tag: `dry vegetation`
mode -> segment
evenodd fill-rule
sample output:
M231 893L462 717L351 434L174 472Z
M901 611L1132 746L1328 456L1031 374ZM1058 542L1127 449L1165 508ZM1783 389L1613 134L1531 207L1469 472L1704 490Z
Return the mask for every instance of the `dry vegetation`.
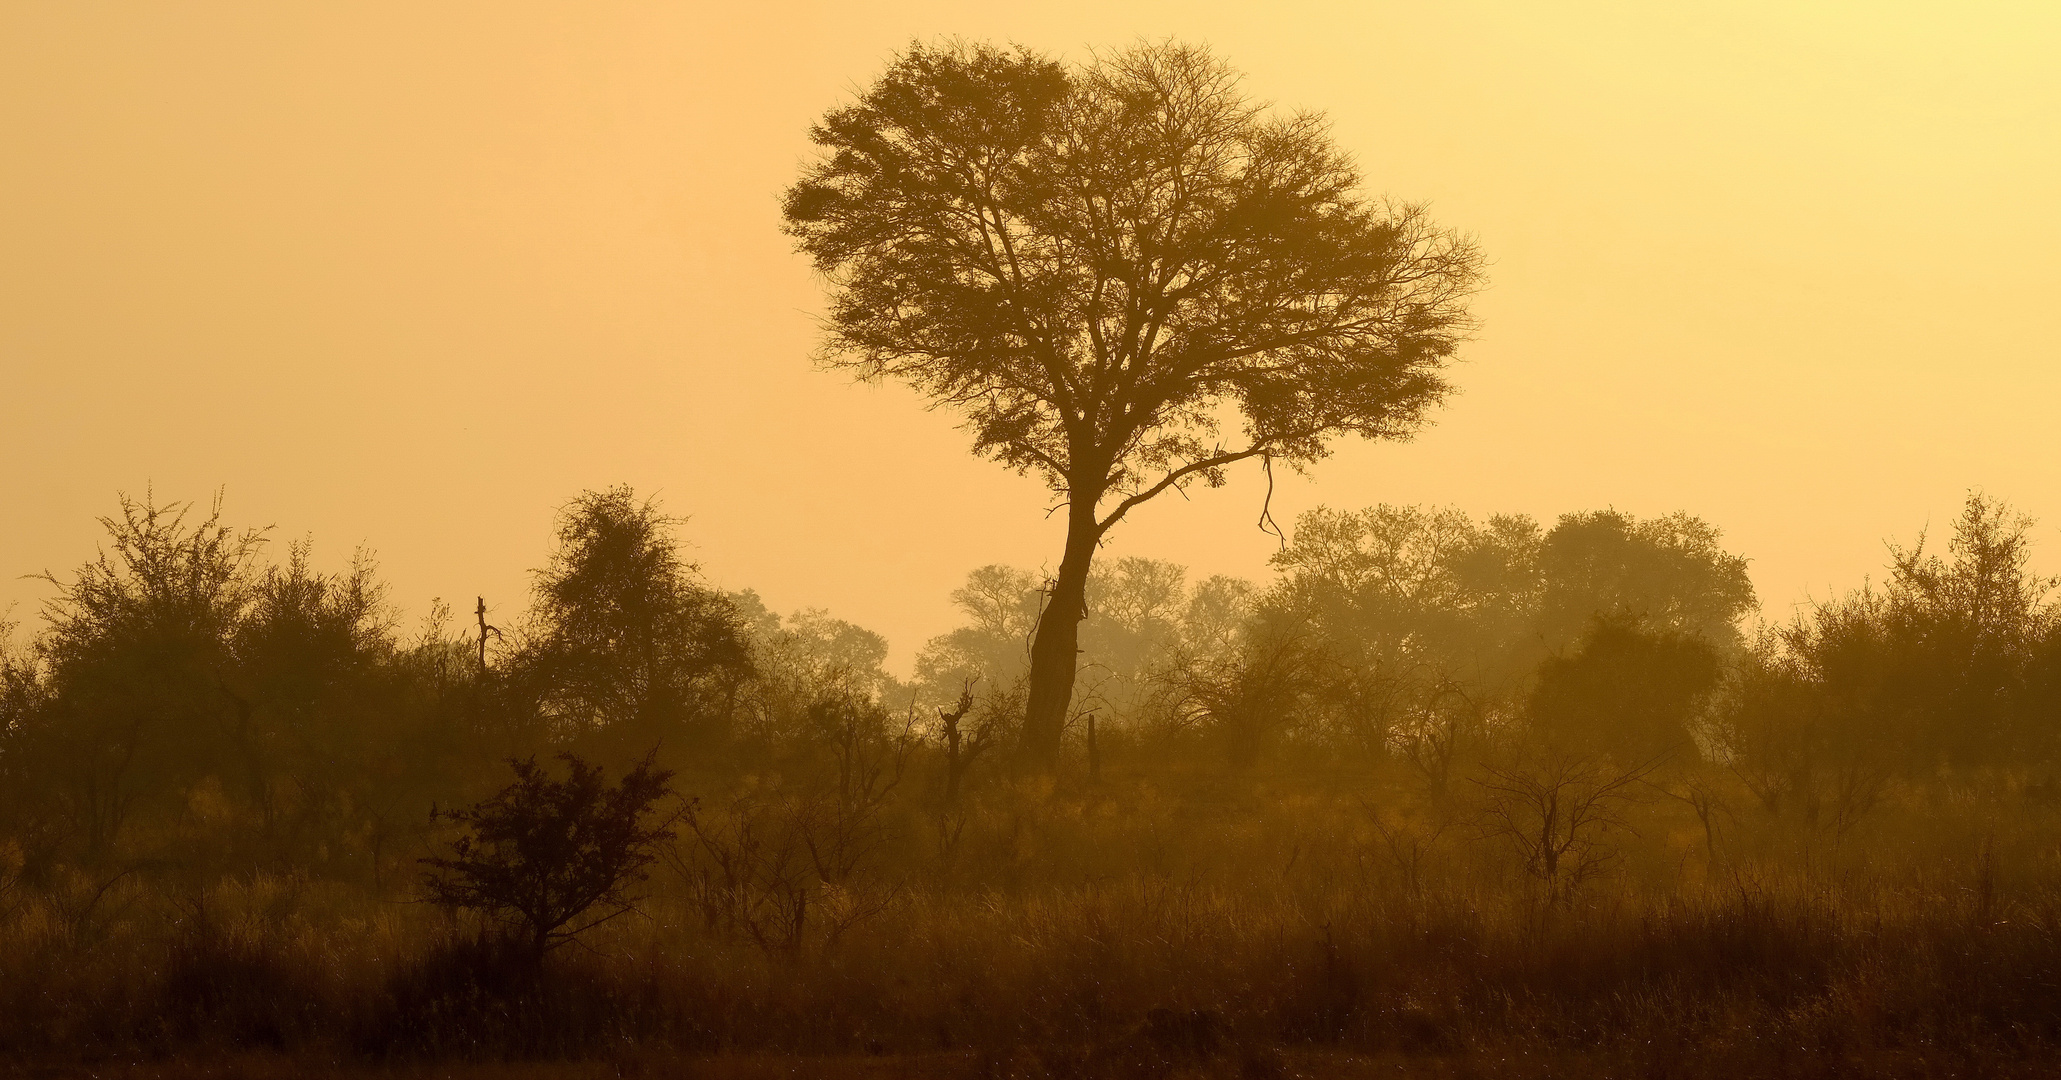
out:
M2037 1075L2061 1050L2061 824L2045 737L2052 614L2024 569L2024 526L1977 499L1948 562L1909 552L1889 593L1831 604L1747 645L1732 628L1742 578L1699 523L1572 515L1553 530L1394 511L1308 520L1269 590L1182 585L1177 569L1132 560L1098 584L1078 718L1056 775L1011 752L1008 644L1035 613L1036 585L991 568L960 594L970 625L932 643L912 684L880 672L878 638L814 612L783 620L693 583L652 508L613 491L573 503L532 619L489 644L432 633L409 645L375 622L368 576L257 568L254 539L141 508L110 524L125 562L89 565L29 652L7 661L6 826L0 845L0 1063L60 1075L1228 1077L1391 1076ZM606 922L544 903L558 930L529 933L473 886L500 865L482 822L513 829L569 775L611 806L595 775L544 756L569 749L635 778L653 810L616 812L625 875L584 874ZM1953 597L2003 595L2019 596L2006 692L1984 697L1950 631ZM1705 624L1570 618L1598 610L1599 550L1621 570L1658 551L1676 567L1639 586ZM1526 570L1455 590L1429 589L1487 553ZM506 789L511 752L547 762Z
M0 1043L15 1060L98 1058L132 1062L266 1050L302 1062L380 1064L517 1059L658 1063L713 1058L708 1075L747 1075L789 1055L894 1059L894 1069L840 1065L847 1075L1337 1075L1341 1059L1395 1060L1487 1075L1551 1074L1556 1061L1644 1075L1855 1068L1967 1075L2046 1058L2061 1039L2061 866L2056 865L2054 814L1998 792L1964 791L1897 805L1842 839L1750 818L1728 829L1713 863L1689 809L1660 801L1641 805L1619 869L1558 903L1506 852L1459 825L1438 831L1432 810L1369 809L1379 777L1263 775L1203 779L1112 762L1100 791L997 790L970 824L951 873L873 874L818 893L829 912L796 937L769 943L713 916L691 879L659 879L641 918L609 925L533 970L471 925L421 905L292 877L224 879L190 891L128 878L99 893L90 879L16 902L4 943ZM838 904L867 916L839 923Z

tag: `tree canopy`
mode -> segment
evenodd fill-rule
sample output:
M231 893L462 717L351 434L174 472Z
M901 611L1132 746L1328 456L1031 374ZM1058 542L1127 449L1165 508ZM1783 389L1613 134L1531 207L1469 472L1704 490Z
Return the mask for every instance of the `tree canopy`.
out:
M592 735L607 745L606 761L627 762L649 745L669 738L707 741L723 721L723 704L750 664L744 629L732 600L695 580L695 568L681 557L673 532L677 522L625 486L584 493L561 509L557 526L558 548L536 578L531 625L516 665L520 678L551 727L567 735Z
M857 102L831 111L811 132L823 155L785 195L786 227L833 288L823 360L869 378L896 378L965 415L978 452L1041 477L1068 502L1068 541L1034 645L1027 736L1042 755L1055 753L1067 703L1088 567L1099 539L1135 505L1194 479L1219 486L1227 465L1256 456L1300 466L1322 457L1334 436L1405 437L1449 388L1438 372L1470 326L1464 305L1478 281L1480 258L1470 241L1432 225L1422 208L1363 197L1359 174L1316 113L1277 114L1243 97L1235 72L1203 49L1173 44L1135 46L1072 67L1022 48L912 45Z

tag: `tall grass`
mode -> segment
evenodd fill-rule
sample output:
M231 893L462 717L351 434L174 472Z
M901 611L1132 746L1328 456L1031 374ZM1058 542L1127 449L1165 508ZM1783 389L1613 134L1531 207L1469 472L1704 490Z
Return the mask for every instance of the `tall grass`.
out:
M2050 812L1993 798L1905 799L1861 832L1833 838L1744 814L1710 852L1696 823L1665 803L1647 805L1609 873L1569 899L1545 895L1499 846L1428 807L1375 809L1346 786L1247 780L1173 793L1143 780L1090 793L1033 789L986 799L950 864L920 857L923 831L846 890L868 890L869 919L780 950L721 932L681 880L657 879L639 917L606 926L533 969L486 930L394 893L266 875L187 884L139 872L110 882L79 874L15 896L0 935L0 1060L144 1060L257 1052L309 1063L630 1059L655 1054L736 1063L771 1054L926 1062L953 1075L1289 1075L1315 1061L1404 1060L1487 1075L1526 1075L1574 1059L1600 1070L1802 1069L1801 1061L1880 1070L2015 1067L2061 1051L2061 876Z

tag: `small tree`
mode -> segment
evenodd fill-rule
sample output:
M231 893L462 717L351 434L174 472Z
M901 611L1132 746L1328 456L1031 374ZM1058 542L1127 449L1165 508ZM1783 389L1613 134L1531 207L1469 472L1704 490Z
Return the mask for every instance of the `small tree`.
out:
M536 575L534 613L515 667L520 681L556 735L601 761L628 763L638 748L662 741L675 748L719 739L726 734L738 687L751 670L749 648L737 606L727 597L696 579L697 568L682 557L674 532L682 519L666 516L652 500L638 498L627 485L582 493L559 511L556 552Z
M1483 837L1505 840L1523 861L1524 870L1543 886L1548 903L1569 903L1582 884L1606 870L1617 856L1609 840L1611 833L1630 830L1622 812L1643 794L1641 781L1654 769L1653 761L1626 767L1601 754L1575 752L1548 744L1525 754L1509 767L1483 767L1483 775L1473 780L1487 796L1478 823Z
M565 780L554 779L531 758L510 760L516 780L491 798L466 809L432 813L433 818L457 823L468 831L453 843L452 857L421 860L432 868L425 881L429 901L445 908L477 910L506 923L538 960L550 949L635 908L634 887L649 877L644 870L656 860L656 845L673 834L674 818L647 823L657 804L671 794L672 771L656 768L650 753L613 786L605 782L602 768L565 753L558 755L569 767Z
M119 516L100 518L109 545L70 580L43 575L59 591L44 608L45 629L36 639L35 652L48 699L12 741L32 764L21 766L47 792L38 796L82 842L88 863L109 861L136 817L177 804L181 793L219 769L224 742L220 734L235 730L240 720L222 690L235 665L229 641L251 608L264 530L238 530L223 523L220 498L199 522L188 522L189 504L158 504L148 492L141 502L121 495Z

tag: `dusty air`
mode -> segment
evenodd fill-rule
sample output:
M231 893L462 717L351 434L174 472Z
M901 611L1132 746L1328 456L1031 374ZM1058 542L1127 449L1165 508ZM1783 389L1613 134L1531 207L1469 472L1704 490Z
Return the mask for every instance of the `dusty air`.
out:
M2059 21L2041 12L1579 11L1068 4L977 16L911 3L753 13L519 3L499 12L86 7L0 13L0 271L0 497L0 997L0 1070L42 1076L1081 1078L2046 1076L2061 1044L2061 580L2050 574L2061 495L2044 417L2054 398L2054 262Z

